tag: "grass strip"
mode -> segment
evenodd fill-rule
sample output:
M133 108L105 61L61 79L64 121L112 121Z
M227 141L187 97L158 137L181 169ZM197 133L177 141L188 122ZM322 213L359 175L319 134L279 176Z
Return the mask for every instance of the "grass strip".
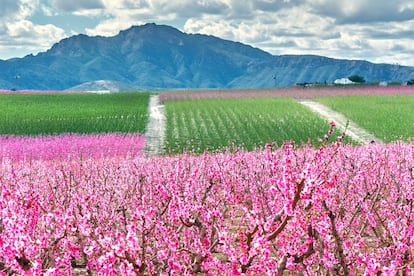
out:
M48 134L71 133L98 133L121 132L126 133L133 132L144 133L148 117L148 104L150 93L116 93L99 95L97 94L16 94L0 95L0 134L29 135Z

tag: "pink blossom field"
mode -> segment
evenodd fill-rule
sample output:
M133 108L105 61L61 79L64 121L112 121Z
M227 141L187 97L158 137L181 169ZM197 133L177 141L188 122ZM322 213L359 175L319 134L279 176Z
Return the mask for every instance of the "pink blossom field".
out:
M130 134L112 133L110 134L71 134L39 136L24 136L0 135L0 160L4 159L22 161L41 160L68 159L75 160L83 158L91 158L120 157L132 157L136 155L140 155L145 145L145 137L141 134Z
M199 90L177 91L167 91L160 94L160 100L163 102L168 100L191 99L222 98L255 98L264 97L262 98L277 97L310 98L316 97L339 96L373 95L414 95L414 87L412 86L390 86L386 87L374 86L353 86L338 87L300 88L300 87L260 89L250 90L249 89L243 90Z
M240 150L209 154L148 157L138 151L144 147L142 136L108 135L88 137L68 135L61 137L1 137L0 202L0 270L2 274L35 275L71 275L75 273L106 275L281 275L285 273L308 275L414 275L414 144L397 142L384 145L374 144L356 147L338 142L324 145L318 148L288 144L279 147L269 144L263 149L251 152Z
M1 90L0 88L0 94L73 94L88 93L86 92L80 92L68 91L50 90L19 90L15 91L9 90Z

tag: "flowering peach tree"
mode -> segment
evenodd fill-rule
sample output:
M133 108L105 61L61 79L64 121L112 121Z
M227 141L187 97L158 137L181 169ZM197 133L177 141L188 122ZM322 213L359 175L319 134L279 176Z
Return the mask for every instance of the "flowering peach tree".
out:
M281 275L286 272L302 273L306 275L396 275L412 275L414 271L414 144L400 142L384 145L374 144L363 146L344 145L338 142L324 144L318 148L287 143L279 147L271 144L260 150L249 152L241 150L195 156L190 154L168 157L145 157L138 154L133 157L103 156L34 159L29 162L25 159L2 158L0 174L0 269L3 274L20 274L71 275L76 268L100 274L170 275Z

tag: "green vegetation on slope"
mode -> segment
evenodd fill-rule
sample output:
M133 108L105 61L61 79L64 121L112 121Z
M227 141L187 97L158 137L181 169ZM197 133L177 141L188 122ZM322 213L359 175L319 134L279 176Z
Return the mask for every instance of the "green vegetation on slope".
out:
M393 95L391 96L358 96L330 97L318 98L316 100L343 114L347 117L372 133L377 137L386 142L398 140L408 140L409 137L414 137L414 95L410 96Z
M318 144L318 139L324 136L329 128L329 124L291 98L264 98L260 99L215 99L168 101L166 103L167 128L165 145L167 152L176 153L187 150L198 152L206 150L214 150L235 145L250 150L269 142L275 142L280 145L286 141L294 141L299 144L311 142L313 144Z
M30 135L45 134L72 133L140 132L138 133L144 133L148 117L147 109L150 93L119 93L101 95L93 94L8 94L0 95L0 134Z

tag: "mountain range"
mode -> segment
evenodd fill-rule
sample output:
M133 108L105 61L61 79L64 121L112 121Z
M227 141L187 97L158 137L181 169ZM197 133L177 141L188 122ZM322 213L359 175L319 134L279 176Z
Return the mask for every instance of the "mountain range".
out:
M382 81L394 81L403 82L414 78L414 67L385 64L376 64L360 60L343 60L311 55L273 55L260 49L244 44L206 35L184 33L170 26L149 23L141 26L134 26L112 37L77 35L62 40L54 45L48 50L39 54L6 60L0 60L0 89L72 90L143 90L209 88L261 88L289 86L299 83L332 82L336 79L356 74L364 77L367 82Z

